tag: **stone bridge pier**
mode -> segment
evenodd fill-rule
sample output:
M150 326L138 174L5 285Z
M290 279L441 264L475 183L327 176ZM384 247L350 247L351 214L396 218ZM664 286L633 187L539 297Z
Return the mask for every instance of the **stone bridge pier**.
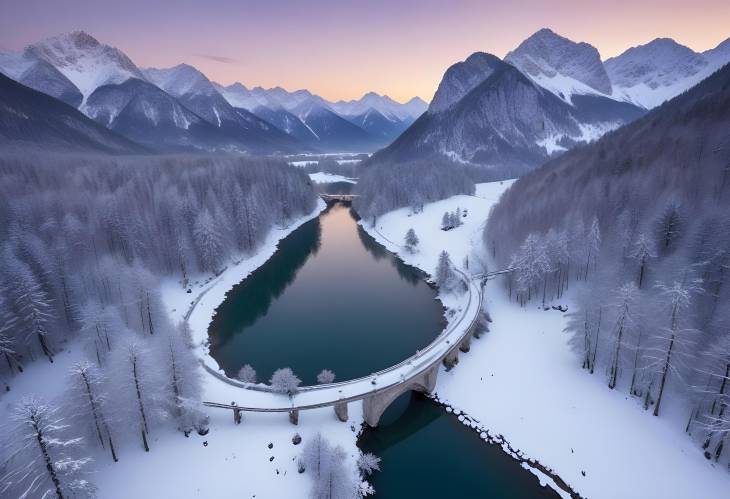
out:
M401 395L409 391L414 391L429 394L435 389L439 367L438 361L431 367L407 382L377 391L371 395L363 399L363 416L366 423L371 427L376 427L382 415L389 406L394 401Z

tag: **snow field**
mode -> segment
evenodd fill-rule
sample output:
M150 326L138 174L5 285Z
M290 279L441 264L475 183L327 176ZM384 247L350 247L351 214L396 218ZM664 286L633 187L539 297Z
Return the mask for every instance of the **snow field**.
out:
M459 365L448 373L442 367L435 392L440 401L469 416L465 421L476 420L489 435L502 434L512 448L550 468L582 496L591 498L682 499L730 497L730 474L704 459L700 448L682 432L687 414L677 407L666 407L665 416L655 418L624 392L608 390L602 373L586 374L568 345L568 336L563 330L567 321L566 315L555 310L543 311L535 303L522 308L510 302L498 280L488 282L485 295L486 307L493 320L490 332L473 342L470 353L460 355ZM426 205L422 213L414 214L406 207L379 217L374 228L364 224L369 233L409 263L431 274L434 270L438 253L444 249L448 251L454 264L462 268L465 255L470 255L470 266L473 271L481 249L481 232L491 207L511 182L478 184L476 197L460 195ZM469 210L463 226L444 232L439 229L444 211L453 211L458 207ZM412 226L420 240L418 253L410 254L399 248L406 231ZM441 297L448 306L459 307L459 298L452 295ZM572 308L569 296L561 302ZM541 481L550 484L552 480L541 476Z

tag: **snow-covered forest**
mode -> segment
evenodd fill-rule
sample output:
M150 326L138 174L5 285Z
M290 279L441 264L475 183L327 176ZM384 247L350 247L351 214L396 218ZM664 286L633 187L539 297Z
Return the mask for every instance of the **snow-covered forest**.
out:
M408 206L417 211L426 203L446 198L458 194L473 194L475 187L472 171L464 167L437 160L421 160L389 164L373 164L360 167L360 178L354 193L361 196L354 201L353 206L361 217L366 218L375 217L397 208Z
M160 301L158 279L174 274L185 287L194 276L221 272L230 262L254 252L272 227L284 224L314 209L316 198L307 174L280 161L225 157L153 157L139 158L28 156L0 157L0 348L2 389L12 390L13 381L31 362L53 362L55 354L73 342L82 344L88 357L67 372L67 390L51 401L29 394L14 410L0 445L0 493L4 497L87 497L95 490L88 476L93 459L121 460L129 446L154 451L149 436L163 425L172 425L184 432L207 432L207 419L200 407L199 365L190 348L190 336L185 324L172 324Z
M730 428L730 282L730 144L727 137L730 96L727 84L730 68L726 68L691 91L662 106L639 121L610 134L593 145L570 152L516 182L493 209L483 243L499 265L516 268L505 287L511 298L526 306L558 306L564 292L580 287L568 330L578 364L595 376L604 376L607 388L625 391L650 413L659 416L671 402L687 414L682 426L705 450L705 458L727 463L730 455L725 449Z

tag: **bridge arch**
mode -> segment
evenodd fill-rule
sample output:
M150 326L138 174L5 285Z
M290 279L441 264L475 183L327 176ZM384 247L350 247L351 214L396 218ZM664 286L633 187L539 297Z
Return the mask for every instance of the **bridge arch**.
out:
M420 374L404 383L387 388L381 391L377 391L371 395L363 399L363 416L366 423L371 427L376 427L383 414L394 401L403 394L409 391L414 391L426 394L430 394L435 388L438 374L439 364L438 363Z

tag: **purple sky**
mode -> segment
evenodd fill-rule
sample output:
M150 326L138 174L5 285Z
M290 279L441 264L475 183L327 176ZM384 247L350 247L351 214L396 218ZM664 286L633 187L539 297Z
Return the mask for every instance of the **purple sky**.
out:
M446 67L478 50L502 56L539 28L548 27L569 38L594 44L604 57L615 55L627 48L661 36L672 37L696 50L707 50L730 36L730 0L679 1L675 0L612 1L564 0L547 1L395 0L349 1L229 0L127 1L79 0L0 0L0 50L15 50L40 39L78 29L85 30L101 41L124 50L140 67L154 66L165 67L184 62L197 66L212 79L226 84L237 80L249 86L282 86L288 89L307 88L330 99L357 98L370 89L403 101L415 95L430 99Z

